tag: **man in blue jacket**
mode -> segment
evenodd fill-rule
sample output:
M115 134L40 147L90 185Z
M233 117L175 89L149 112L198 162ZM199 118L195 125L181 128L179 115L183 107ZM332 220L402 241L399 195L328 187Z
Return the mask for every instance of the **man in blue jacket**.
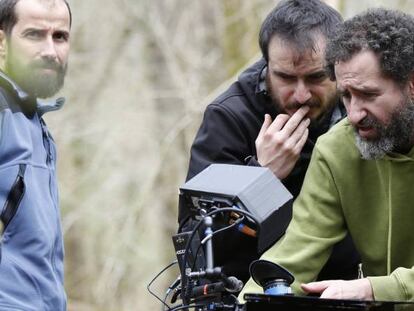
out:
M64 100L39 100L51 97L62 87L67 67L71 13L68 3L64 0L0 0L0 196L0 217L3 229L2 234L0 273L0 310L66 310L66 298L63 279L63 241L61 229L56 174L56 151L54 142L42 118L45 112L58 109Z

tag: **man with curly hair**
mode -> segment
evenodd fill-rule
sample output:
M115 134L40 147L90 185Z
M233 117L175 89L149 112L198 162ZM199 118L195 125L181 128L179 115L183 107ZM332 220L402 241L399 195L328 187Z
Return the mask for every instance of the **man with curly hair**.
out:
M293 207L294 213L293 219L283 240L261 257L280 264L292 272L296 278L293 288L296 293L320 294L323 298L414 301L414 239L412 224L414 217L412 184L414 180L414 74L414 18L402 12L375 8L346 21L340 30L330 41L327 47L326 58L331 77L335 79L348 114L347 120L343 120L318 140L314 150L303 188ZM330 253L333 245L344 237L349 231L362 258L363 278L348 281L340 280L313 282ZM245 291L253 291L247 285Z

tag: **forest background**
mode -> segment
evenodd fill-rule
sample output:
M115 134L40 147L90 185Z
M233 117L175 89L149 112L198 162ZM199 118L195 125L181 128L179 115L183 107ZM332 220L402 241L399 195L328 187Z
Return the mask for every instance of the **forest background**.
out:
M66 286L69 302L69 310L85 311L100 310L160 310L161 304L147 292L146 286L159 271L175 259L171 238L177 227L177 210L178 188L183 184L188 164L190 146L200 123L205 106L235 79L239 71L260 57L257 38L261 22L278 1L259 0L69 0L73 13L70 66L63 94L68 99L63 111L47 115L47 120L58 146L59 155L58 166L62 214L66 253ZM369 7L382 6L414 13L414 0L331 0L327 2L336 8L347 18ZM161 297L179 272L175 266L156 282L154 289Z

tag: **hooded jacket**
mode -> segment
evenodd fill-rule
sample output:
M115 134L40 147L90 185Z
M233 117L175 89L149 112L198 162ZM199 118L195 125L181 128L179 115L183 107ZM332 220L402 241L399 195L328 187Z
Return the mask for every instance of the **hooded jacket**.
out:
M26 94L6 76L1 72L0 77L0 204L1 212L0 217L5 227L2 237L0 271L0 310L48 310L52 311L66 310L66 297L63 285L63 258L64 254L58 202L58 193L56 175L56 153L55 144L42 118L43 111L58 109L62 102L42 105Z
M257 165L255 142L263 123L265 114L269 114L274 119L280 112L272 102L267 92L265 84L265 73L267 69L265 60L261 59L243 72L236 81L223 93L207 106L202 123L191 148L191 155L187 179L191 178L213 163L222 163L244 165ZM241 234L236 229L227 231L214 237L214 265L223 266L226 275L233 275L245 282L249 276L248 269L250 262L260 257L257 248L257 239ZM308 139L292 172L282 182L295 198L299 194L310 159L315 142L320 135L328 131L330 127L345 116L345 110L342 104L338 103L319 120L316 126L310 128ZM322 280L336 278L348 279L356 277L359 258L349 236L336 247L330 260L319 276ZM189 216L188 210L181 208L179 215L180 230L185 231L192 227L188 223Z

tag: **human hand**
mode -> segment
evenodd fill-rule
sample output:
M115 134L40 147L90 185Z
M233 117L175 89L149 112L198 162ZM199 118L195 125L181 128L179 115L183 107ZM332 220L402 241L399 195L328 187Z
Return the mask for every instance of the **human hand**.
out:
M258 163L263 167L267 167L280 179L286 178L289 175L297 161L308 137L309 132L308 127L310 123L309 119L305 117L309 110L309 106L303 106L291 116L284 114L279 114L272 123L270 115L265 115L265 119L255 143L256 145Z
M352 280L351 281L337 280L324 281L307 283L308 284L301 284L301 289L308 293L312 293L321 294L320 298L341 299L370 300L374 300L373 295L372 288L371 284L367 278Z

